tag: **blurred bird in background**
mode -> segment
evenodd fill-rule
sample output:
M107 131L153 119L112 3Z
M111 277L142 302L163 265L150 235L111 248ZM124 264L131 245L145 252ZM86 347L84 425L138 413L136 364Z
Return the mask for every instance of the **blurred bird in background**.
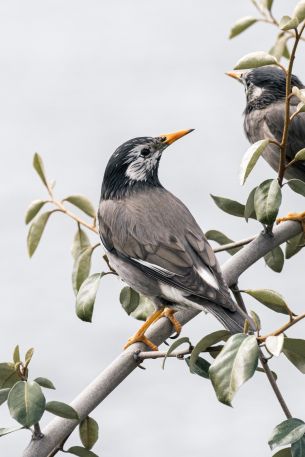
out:
M98 215L101 240L108 253L110 264L129 286L152 300L156 309L134 336L130 338L125 346L141 341L154 350L158 349L144 334L153 322L164 316L169 318L178 335L182 327L173 314L178 308L192 308L209 311L232 333L242 332L247 316L232 299L213 251L202 231L185 205L161 185L158 176L159 163L164 150L175 141L193 130L183 130L178 132L157 137L141 137L129 140L120 146L112 155L107 165L103 181Z
M260 140L267 138L281 143L285 119L286 76L281 68L273 66L266 66L243 72L237 72L231 71L226 74L232 77L242 83L245 89L246 97L246 107L244 113L244 127L245 133L248 139L252 144ZM286 164L293 160L297 152L305 147L305 112L301 112L292 119L289 126L286 153ZM277 172L279 168L280 154L280 148L275 144L268 144L262 155L272 168ZM285 170L285 178L290 179L299 179L305 182L305 161L296 161ZM285 217L277 220L279 222L290 219L302 221L305 230L305 212L298 214L292 213ZM290 117L295 111L300 101L296 96L292 96L290 100ZM292 75L291 85L303 90L305 87L296 75Z

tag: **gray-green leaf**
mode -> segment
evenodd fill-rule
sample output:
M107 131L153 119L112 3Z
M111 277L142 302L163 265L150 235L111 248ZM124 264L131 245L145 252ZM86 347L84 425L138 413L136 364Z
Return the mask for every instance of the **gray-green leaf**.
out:
M278 63L277 59L273 56L263 51L259 51L257 52L253 52L246 55L241 58L237 63L234 68L236 70L248 69L255 68L268 65L274 65L278 64Z
M297 27L299 24L297 17L292 18L289 16L283 16L280 21L279 26L280 29L284 31L286 31L297 28Z
M273 55L279 62L282 57L285 57L285 52L287 52L287 40L288 38L285 33L281 32L281 33L278 37L273 47L270 49L269 54Z
M249 379L253 376L257 367L259 351L255 335L248 336L244 334L235 334L229 338L224 347L218 356L213 362L209 370L210 378L219 401L230 406L233 398L238 389Z
M55 390L55 387L53 383L48 379L43 377L39 377L33 380L42 387L50 389Z
M74 237L73 242L71 249L71 253L75 261L79 256L82 252L90 246L90 241L85 231L80 228L82 227L78 226L78 229Z
M10 392L10 388L6 388L4 389L0 389L0 405L2 405L7 400L9 392Z
M190 364L189 362L190 371L193 372L195 368L195 364L197 359L198 358L200 353L206 351L206 349L221 341L227 341L231 333L226 330L220 330L211 333L203 337L195 346L190 357Z
M303 232L293 237L289 240L286 242L285 256L287 260L296 254L304 247L305 243L305 236Z
M296 153L296 154L294 158L295 161L305 161L305 148L304 148L300 150Z
M230 31L229 38L230 39L238 35L255 23L257 20L256 18L251 16L247 16L240 19L233 25Z
M57 401L51 401L46 404L45 409L47 411L55 415L68 419L75 420L79 420L79 417L77 411L69 405L65 403Z
M10 391L8 398L8 405L11 416L22 425L26 427L29 427L34 424L39 422L45 410L45 398L39 385L34 381L18 381Z
M103 276L103 273L97 273L88 277L82 284L77 294L76 299L76 313L79 318L84 321L88 322L92 322L92 318L94 306L95 301L97 292L99 287L101 277Z
M208 240L212 240L222 245L223 245L235 242L229 238L224 234L221 232L217 230L210 230L205 233L205 235ZM238 247L231 249L229 249L225 252L227 252L231 255L233 255L241 249L243 247Z
M305 431L305 424L302 420L295 418L291 418L284 421L275 427L268 442L271 449L275 449L277 447L287 445L293 443L297 441L304 435Z
M97 442L99 433L99 427L97 422L92 418L88 416L80 423L79 428L79 433L81 441L84 447L89 450L93 447L96 442Z
M305 196L305 184L302 180L296 179L291 179L287 181L288 186L295 192L304 196Z
M280 205L282 200L281 189L277 180L278 179L272 180L267 180L260 184L257 188L255 192L254 199L254 205L257 218L260 222L267 225L271 225L275 220L277 216Z
M121 290L119 299L122 306L126 313L129 315L134 311L135 311L139 304L140 298L140 297L139 293L130 287L126 286Z
M28 208L25 217L25 223L27 224L33 220L36 215L37 215L40 210L47 202L48 201L42 200L36 200L32 202L31 203Z
M62 201L66 201L72 204L77 207L89 216L93 218L96 216L96 211L93 205L85 196L81 195L72 195L67 197Z
M282 271L284 263L284 254L280 246L277 246L272 250L267 253L264 257L264 259L269 268L278 273Z
M256 219L256 215L254 205L254 197L257 187L255 187L250 193L248 196L247 201L245 206L244 215L246 221L249 222L247 221L251 218Z
M250 146L244 155L241 163L240 170L240 182L242 186L254 167L259 158L269 143L269 139L264 139L258 141Z
M48 186L47 179L45 174L44 165L41 156L37 153L35 153L33 159L33 166L43 183L47 188Z
M255 311L252 310L251 309L249 313L255 325L257 331L261 330L261 323L260 319L258 315Z
M281 353L283 348L284 342L284 334L281 334L277 336L269 336L267 337L265 342L266 348L271 355L278 357Z
M190 344L189 338L187 337L183 337L179 339L175 341L174 341L167 351L162 364L162 369L164 369L166 360L169 355L182 344L186 343Z
M84 250L77 258L74 264L72 275L72 281L73 289L76 296L82 284L89 275L91 267L91 260L94 247L90 246Z
M296 17L297 18L299 23L301 23L305 18L305 1L303 0L302 0L298 2L293 12L292 17Z
M11 363L0 363L0 389L9 388L13 387L16 382L20 380L20 378L15 368L15 364Z
M244 217L245 206L242 204L234 200L228 199L228 198L211 195L211 196L218 207L225 212L231 215L239 217Z
M301 439L293 443L291 447L291 456L294 457L305 457L305 439L304 435Z
M85 448L78 446L72 446L74 447L70 447L66 452L77 456L80 457L99 457L95 453Z
M305 375L305 340L301 339L297 339L285 337L284 342L283 353L294 366Z
M13 360L15 364L19 363L21 361L20 358L20 354L19 345L16 345L13 352Z
M138 307L133 311L130 314L130 316L138 320L144 321L155 311L155 307L152 301L148 298L143 295L140 294L140 298Z
M258 301L274 311L279 313L286 314L290 314L288 306L283 297L278 293L272 290L268 289L255 289L257 290L249 289L242 291L253 297Z
M208 361L201 357L198 357L193 367L193 370L190 372L206 379L209 379L209 370L211 365ZM188 366L190 366L190 357L187 357L185 360Z
M44 230L47 222L49 218L52 213L52 211L47 211L49 212L42 213L31 225L29 229L27 240L28 251L30 258L33 255L37 248Z

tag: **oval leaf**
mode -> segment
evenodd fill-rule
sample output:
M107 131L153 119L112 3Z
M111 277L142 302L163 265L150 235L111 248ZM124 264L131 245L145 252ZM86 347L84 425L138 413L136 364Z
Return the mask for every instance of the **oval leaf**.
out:
M94 247L90 246L84 250L75 261L72 274L72 281L73 289L76 296L82 284L89 275L91 267L91 260Z
M304 435L305 431L305 424L302 420L294 418L286 420L276 426L272 433L268 443L271 449L275 449L277 447L282 446L293 443L300 439Z
M144 321L155 311L155 307L152 301L148 298L143 295L140 294L139 303L139 304L135 310L130 313L130 316L138 320Z
M303 0L302 0L298 2L293 12L292 16L298 19L298 22L301 23L305 18L305 1Z
M305 161L305 148L304 148L300 150L296 153L296 154L294 158L295 161Z
M240 172L240 182L242 186L254 167L259 158L269 143L269 139L264 139L258 141L250 146L243 158L241 163Z
M279 28L284 31L286 31L297 28L298 24L299 26L299 22L298 19L296 17L292 18L289 16L283 16L280 21Z
M88 416L88 417L83 420L80 424L79 429L80 438L82 443L85 448L90 450L98 440L99 428L98 423L92 418Z
M258 20L254 17L248 16L240 19L233 25L230 31L229 38L230 39L238 35L255 23Z
M261 329L261 323L260 319L258 315L255 311L251 310L250 311L249 313L255 325L257 331L260 331Z
M65 403L57 401L51 401L46 404L45 409L47 411L55 415L68 419L75 420L79 420L79 417L77 412L69 405Z
M11 390L8 396L8 405L11 416L22 425L26 427L30 427L34 424L39 422L45 410L45 398L39 385L34 380L33 382L27 381L18 381Z
M96 215L96 211L94 207L90 201L84 196L80 195L72 195L67 197L62 201L66 201L72 204L77 207L89 216L93 217L94 219Z
M254 199L254 205L257 218L261 223L268 225L272 225L275 220L277 216L280 205L282 200L281 189L276 178L273 180L267 180L260 184L257 188L255 192Z
M78 446L72 446L74 447L70 447L66 452L77 456L80 457L98 457L95 453L85 448Z
M251 289L242 291L253 297L258 301L274 311L279 313L286 314L290 314L289 308L284 299L280 294L272 290L268 289L257 289L255 290Z
M74 237L71 249L71 253L75 261L77 259L82 252L90 246L90 241L86 233L82 230L80 226L78 226L78 229Z
M282 57L283 57L287 49L287 42L288 38L285 33L281 33L278 37L273 47L270 49L269 54L273 55L279 62Z
M92 318L94 306L95 301L101 278L103 274L97 273L88 277L82 284L78 292L76 299L76 313L79 318L84 321L88 322L92 322Z
M266 339L265 344L267 349L269 353L277 357L281 354L283 348L284 340L284 334L281 334L277 336L268 336Z
M0 389L9 388L13 387L16 382L20 381L20 379L13 363L0 363Z
M233 398L238 389L249 379L253 376L257 367L259 351L255 335L248 336L244 334L235 334L229 338L224 347L218 356L213 362L209 371L211 381L219 401L230 406Z
M34 381L42 387L55 390L55 386L54 385L49 379L41 377L39 377L34 380Z
M305 245L305 233L301 233L297 235L288 240L286 245L285 256L287 260L299 252Z
M248 69L255 68L268 65L274 65L278 63L277 59L273 56L263 51L258 51L260 52L253 52L246 55L240 59L237 63L234 68L236 70Z
M240 217L244 217L245 206L237 201L226 198L213 195L211 195L211 196L218 207L225 212L234 216Z
M188 343L190 346L190 342L188 337L182 337L174 342L169 348L166 353L165 357L164 357L162 365L162 369L164 369L166 360L169 355L177 348L181 345L185 343Z
M25 218L25 223L27 224L32 221L33 218L37 215L40 210L47 202L48 201L40 200L34 200L29 206L26 213Z
M221 246L226 244L233 243L234 241L221 232L216 230L209 230L209 231L205 233L205 235L208 240L212 240L220 244ZM227 252L231 255L232 255L239 251L242 247L238 247L231 249L229 249L225 252Z
M41 156L37 153L35 153L33 159L33 166L45 186L48 187L48 185L45 173L44 166Z
M125 287L121 290L119 299L121 304L123 308L129 316L139 305L140 299L140 294L130 287Z
M31 225L28 233L27 242L29 256L32 257L37 248L44 230L47 222L49 218L52 213L52 211L42 213Z
M254 205L254 197L257 187L255 187L250 193L247 199L246 206L245 204L244 216L247 223L250 218L255 219L256 219L256 215Z
M192 351L190 358L190 364L189 362L190 371L193 372L195 368L195 364L197 359L199 356L199 354L205 351L212 346L217 343L221 341L227 341L230 335L230 332L226 330L219 330L207 335L200 340L195 346Z
M209 371L211 364L207 361L201 357L198 357L194 365L193 366L193 371L190 372L193 373L197 375L206 379L209 379ZM185 360L188 366L190 366L190 357L189 357L185 359Z
M280 246L278 246L272 250L265 255L264 259L269 268L278 273L282 271L284 263L284 254Z
M301 339L288 338L284 338L284 343L283 352L284 354L292 364L304 374L305 374L305 340Z
M287 181L288 186L295 192L304 196L305 196L305 182L301 181L303 180L295 179L289 179L291 180Z

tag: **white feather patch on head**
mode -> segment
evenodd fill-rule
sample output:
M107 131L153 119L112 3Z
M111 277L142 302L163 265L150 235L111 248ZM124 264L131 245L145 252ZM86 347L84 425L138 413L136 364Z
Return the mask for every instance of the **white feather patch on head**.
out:
M247 93L248 101L252 101L260 97L264 91L264 88L252 85L251 84L250 90L247 91Z
M159 151L152 152L151 157L145 157L141 156L141 150L146 146L142 145L138 145L130 151L128 155L128 158L130 162L125 174L128 178L134 181L146 181L151 171L157 164L158 159L160 156L161 152Z

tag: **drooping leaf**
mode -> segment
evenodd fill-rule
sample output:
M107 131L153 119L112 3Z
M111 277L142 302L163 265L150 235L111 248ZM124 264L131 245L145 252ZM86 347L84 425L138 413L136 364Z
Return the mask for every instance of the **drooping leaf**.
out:
M188 337L182 337L172 343L172 344L167 351L162 363L162 369L164 369L166 360L169 355L182 344L186 343L190 344L190 341Z
M270 353L274 356L278 357L281 353L283 348L284 342L284 334L281 334L277 336L268 336L266 339L265 344L268 351Z
M289 16L283 16L280 21L279 26L280 29L284 31L286 31L297 28L297 27L299 24L297 17L292 18Z
M278 273L282 271L284 264L284 254L280 246L277 246L266 254L264 257L264 259L269 268Z
M254 197L257 187L255 187L250 193L248 196L245 207L244 214L245 219L248 223L249 218L256 219L256 215L254 205Z
M81 195L72 195L67 197L62 201L66 201L72 204L77 207L84 212L84 213L93 218L96 216L96 211L93 205L85 196Z
M82 284L88 277L90 273L91 265L91 261L93 250L93 246L89 246L79 255L74 264L72 275L72 281L73 289L76 296Z
M0 389L0 405L2 405L7 400L9 392L10 392L10 388L6 388L4 389Z
M8 405L11 416L18 422L25 427L29 427L36 423L38 423L44 413L45 407L45 398L39 385L34 381L18 381L10 391L8 398Z
M0 363L0 389L9 388L13 387L16 382L20 380L20 378L18 375L17 371L16 371L14 363Z
M119 299L121 304L123 308L129 316L139 305L140 299L140 294L130 287L126 286L121 290Z
M48 201L42 200L34 200L29 206L26 213L25 218L25 223L27 224L33 220L36 215L37 215L40 210L47 202Z
M193 373L197 375L206 379L209 379L209 369L211 365L208 361L201 357L198 357L193 367L193 371L190 372ZM190 357L187 357L185 360L188 366L190 365Z
M72 446L74 447L70 447L66 452L77 456L80 457L99 457L95 453L85 448L78 446Z
M228 199L228 198L211 195L212 198L218 207L225 212L231 215L239 217L244 217L245 206L242 204L234 200Z
M290 338L286 337L284 341L283 353L294 366L305 375L305 340L301 339Z
M84 447L89 450L93 447L96 442L97 442L99 433L99 427L97 422L92 418L88 416L80 423L79 428L79 433L81 441Z
M219 401L231 407L232 399L237 391L246 381L252 377L257 367L259 351L255 335L235 334L229 338L224 347L218 356L213 362L209 371L211 381Z
M305 237L303 232L293 237L287 241L286 245L285 256L287 260L299 252L305 245Z
M43 183L47 188L48 186L47 179L45 174L44 165L41 156L37 153L35 153L33 159L33 166Z
M45 409L47 411L55 415L68 419L75 420L79 420L79 417L77 411L69 405L65 403L57 401L51 401L46 404Z
M295 418L291 418L284 421L275 427L268 442L271 449L275 449L277 447L284 446L293 443L297 441L304 435L305 431L305 424L302 420Z
M18 427L2 428L0 428L0 437L20 430L24 428L19 426Z
M288 186L295 192L304 196L305 196L305 184L302 180L296 179L291 179L287 181Z
M263 51L259 51L257 52L253 52L246 55L241 58L237 63L234 68L235 70L239 70L255 68L268 65L275 65L278 63L277 59L273 56Z
M55 390L55 387L53 383L48 379L43 377L39 377L33 380L42 387L49 389Z
M229 238L224 234L221 232L217 230L210 230L205 233L205 235L208 240L212 240L222 245L228 244L234 242L234 241ZM243 247L238 247L231 249L229 249L225 252L227 252L231 255L233 255L241 249Z
M253 297L258 301L274 311L279 313L286 314L290 314L288 306L285 301L283 297L278 293L272 290L268 289L248 289L246 290L242 291Z
M254 205L257 218L260 222L267 225L271 225L276 219L281 202L282 197L281 193L281 189L276 178L273 180L267 180L260 184L257 188L255 192L254 199Z
M99 286L101 277L103 276L103 273L96 273L88 277L81 285L76 297L76 313L79 318L84 321L88 322L92 322L92 318L93 312L96 296Z
M295 7L293 12L292 17L293 17L297 18L299 23L301 23L305 18L305 2L304 0L300 0Z
M248 16L240 19L233 25L230 31L229 38L230 39L238 35L255 23L258 20L254 17Z
M49 218L52 213L52 211L47 211L49 212L42 213L31 225L29 229L27 240L28 251L30 258L33 255L37 248L44 230L46 225Z
M19 363L20 361L20 356L19 345L16 345L13 352L13 360L15 364Z
M291 456L294 457L305 457L305 439L304 435L301 439L293 443L291 447Z
M258 315L255 311L251 310L249 312L250 316L252 319L255 325L257 331L259 331L261 328L261 323L260 319Z
M90 246L90 241L85 231L80 228L82 227L78 226L77 233L76 231L71 249L71 253L75 261L79 256L82 252Z
M258 141L250 146L243 157L240 168L240 182L242 186L254 167L259 158L269 143L269 139L264 139Z
M230 332L226 330L220 330L211 333L203 337L195 346L192 351L190 358L190 364L189 362L190 371L193 372L197 358L199 357L200 353L204 352L208 348L221 341L227 341L230 336Z

